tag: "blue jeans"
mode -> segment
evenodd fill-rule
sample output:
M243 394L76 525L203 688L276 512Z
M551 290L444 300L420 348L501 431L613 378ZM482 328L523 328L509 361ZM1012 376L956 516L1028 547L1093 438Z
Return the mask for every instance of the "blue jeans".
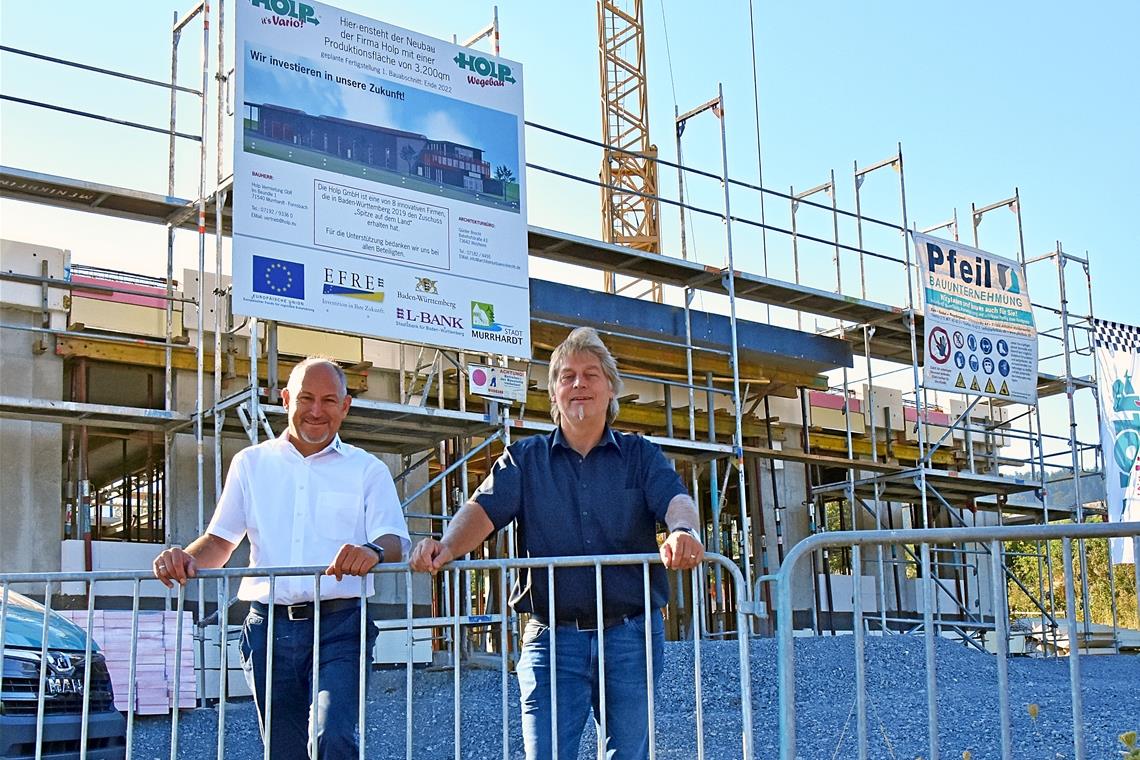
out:
M271 724L271 755L274 760L299 760L356 757L358 753L358 728L360 611L355 608L321 615L319 679L319 690L316 711L311 711L312 688L313 620L291 621L278 610L274 620L276 635L274 644ZM252 608L244 623L240 644L242 666L254 695L262 737L266 735L265 711L266 694L267 615ZM372 646L378 631L373 624L366 627L366 664L370 670ZM314 754L309 747L309 721L312 716L316 723L317 748Z
M647 757L649 749L645 639L646 615L638 615L603 631L605 649L606 757L610 760L640 760ZM576 760L586 719L592 709L600 733L600 688L597 631L580 631L573 624L557 626L556 637L558 760ZM523 738L527 760L545 760L552 758L550 664L550 628L533 620L527 626L517 670L521 694ZM661 611L653 610L648 617L652 622L653 681L654 687L663 670L664 635Z

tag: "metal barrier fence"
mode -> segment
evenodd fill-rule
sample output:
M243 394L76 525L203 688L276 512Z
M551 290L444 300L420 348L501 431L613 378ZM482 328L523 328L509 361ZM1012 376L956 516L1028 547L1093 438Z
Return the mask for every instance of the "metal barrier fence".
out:
M461 666L465 659L463 626L478 624L498 633L497 642L490 633L484 639L500 670L502 758L521 757L521 747L511 747L512 717L518 718L519 704L509 698L509 673L516 650L518 617L507 607L509 576L530 571L532 583L544 583L551 602L550 619L559 620L555 600L555 571L573 567L593 569L597 620L604 620L603 569L618 566L639 566L642 570L644 615L656 614L650 602L650 566L661 562L657 554L615 556L461 561L450 563L443 572L452 575L441 587L454 594L451 616L413 618L413 575L404 564L379 567L373 574L403 578L404 619L380 621L381 629L404 630L407 656L404 663L405 756L413 758L414 629L429 628L440 631L450 650L453 679L453 747L456 760L463 756L464 737L461 731ZM42 615L38 656L24 647L21 656L37 667L23 669L24 683L17 683L6 662L15 650L5 645L5 668L0 671L0 693L7 700L19 687L28 703L35 697L35 759L52 754L60 745L45 741L44 726L53 724L51 706L61 691L72 691L71 699L81 701L79 742L75 752L79 757L131 757L135 749L135 710L126 711L126 750L89 749L93 704L93 639L89 633L84 639L82 682L61 679L43 663L49 663L51 614ZM91 631L98 584L125 581L131 586L131 629L127 703L135 705L141 584L157 582L147 573L135 571L100 571L80 573L0 573L0 642L20 623L26 632L26 619L13 622L14 592L29 585L43 592L44 604L50 612L54 593L65 582L82 582L85 589L87 630ZM232 568L199 571L198 580L189 582L204 594L209 584L216 584L218 638L221 648L216 734L216 756L227 756L227 643L229 639L232 578L268 577L271 600L279 577L312 577L314 598L319 600L323 567L298 568ZM734 581L737 632L749 632L745 581L738 567L721 555L707 555L702 571L687 573L688 597L694 604L691 632L694 703L695 757L704 759L706 737L703 722L701 641L706 638L701 611L708 596L708 574L715 569ZM752 758L752 700L749 667L749 636L738 634L740 726L740 756ZM367 738L367 679L370 658L366 653L367 615L361 615L358 644L359 689L356 714L360 759L369 752ZM597 633L597 652L599 757L606 728L606 630L604 626ZM561 625L549 625L550 650L551 738L556 757L558 742L557 634ZM465 614L459 589L496 589L497 615ZM182 646L175 646L172 685L176 701L170 717L170 758L179 757L180 721L177 696L180 692ZM321 662L321 607L313 604L312 703L318 702ZM274 747L272 678L266 683L263 754L268 760ZM182 642L187 587L178 587L166 601L176 611L176 642ZM650 758L658 757L654 689L647 689ZM645 624L645 678L654 672L653 625ZM264 606L267 630L276 631L275 618L283 614L278 605ZM266 670L272 673L276 634L266 640ZM484 725L475 741L485 744L490 733ZM308 741L315 747L315 721L310 721ZM663 735L676 735L679 727L671 724ZM368 603L361 586L360 609ZM106 710L106 704L95 700L99 709ZM201 746L182 750L199 753Z
M1008 602L1002 550L1003 542L1021 540L1061 540L1063 549L1065 605L1069 648L1069 686L1072 715L1072 738L1074 757L1079 760L1086 758L1084 714L1080 684L1081 674L1073 567L1073 542L1091 539L1131 538L1136 554L1140 558L1140 523L1044 525L1029 526L829 532L816 534L796 544L787 554L778 572L758 579L757 588L764 583L772 583L777 615L780 760L793 760L801 755L797 748L797 726L792 577L800 560L816 551L834 547L850 547L851 555L855 688L858 757L863 760L868 757L867 697L864 614L860 590L863 546L918 545L921 551L919 579L922 591L922 633L925 647L928 759L940 758L937 674L935 654L936 627L934 575L931 571L931 545L974 543L987 545L991 559L990 590L994 611L1000 749L1003 760L1013 757L1010 707ZM1136 581L1140 589L1140 563L1136 563Z

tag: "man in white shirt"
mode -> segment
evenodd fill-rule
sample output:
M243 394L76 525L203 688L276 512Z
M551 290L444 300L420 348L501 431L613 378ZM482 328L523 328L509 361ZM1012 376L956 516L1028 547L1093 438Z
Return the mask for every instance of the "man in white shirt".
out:
M371 454L341 441L337 433L351 403L343 370L328 360L309 358L294 367L282 396L289 426L281 437L240 451L232 461L221 497L207 531L184 550L176 546L165 550L154 560L154 575L169 587L195 577L197 569L222 567L245 535L250 539L250 567L329 565L320 579L320 636L319 693L313 714L318 747L308 747L316 582L311 576L281 576L275 580L274 643L271 725L266 728L266 654L270 583L268 577L242 579L238 597L251 603L241 637L242 662L254 694L263 735L270 731L273 758L340 758L358 755L357 727L359 683L361 584L366 583L366 595L374 593L370 570L380 562L400 562L411 544L393 480L387 466ZM365 645L369 654L377 630L368 624Z

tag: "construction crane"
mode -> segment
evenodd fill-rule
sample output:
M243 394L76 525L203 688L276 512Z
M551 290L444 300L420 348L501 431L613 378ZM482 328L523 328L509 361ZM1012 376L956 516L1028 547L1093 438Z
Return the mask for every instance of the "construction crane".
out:
M605 241L649 252L660 251L657 167L657 147L650 144L642 0L598 0L597 7L602 110L602 132L605 149L600 172L603 225L602 235ZM661 302L663 294L661 283L635 279L618 288L616 272L606 271L605 291L616 294L645 284L646 290L632 294Z

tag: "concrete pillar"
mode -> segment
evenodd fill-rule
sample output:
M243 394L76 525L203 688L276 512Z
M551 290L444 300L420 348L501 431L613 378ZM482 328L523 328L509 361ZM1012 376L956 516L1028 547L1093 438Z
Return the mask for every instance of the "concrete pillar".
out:
M0 555L2 572L44 572L60 570L60 543L62 539L62 488L63 428L61 424L13 419L0 419ZM60 401L63 397L63 361L51 352L33 353L33 345L41 338L40 334L19 330L0 330L0 395ZM33 326L40 323L39 314L0 306L0 324ZM53 339L45 337L49 347Z

